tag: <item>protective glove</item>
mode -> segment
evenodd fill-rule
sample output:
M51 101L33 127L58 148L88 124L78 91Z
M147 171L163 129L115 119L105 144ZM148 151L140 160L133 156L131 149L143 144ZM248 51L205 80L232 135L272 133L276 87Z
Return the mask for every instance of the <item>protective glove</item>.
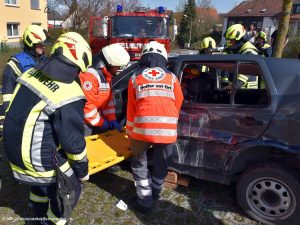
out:
M122 131L122 129L118 122L115 120L111 120L113 121L109 121L109 126L111 130L116 129L120 132Z
M107 131L110 127L110 125L106 119L105 119L101 127L100 126L101 131Z
M78 179L81 181L81 182L89 180L89 175L88 173L85 177L81 178Z

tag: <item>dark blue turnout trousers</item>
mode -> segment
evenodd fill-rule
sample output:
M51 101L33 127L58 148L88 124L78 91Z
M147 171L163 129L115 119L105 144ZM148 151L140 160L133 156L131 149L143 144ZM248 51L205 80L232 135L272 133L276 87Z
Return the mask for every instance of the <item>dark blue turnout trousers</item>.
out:
M53 224L66 224L67 220L62 217L62 213L59 209L58 204L56 197L56 184L52 184L48 186L31 186L29 202L30 207L34 218L45 218L37 221L41 222L36 224L48 225ZM71 206L73 210L79 199L81 191L81 185L78 179L74 173L70 178L74 186L75 192L75 204Z

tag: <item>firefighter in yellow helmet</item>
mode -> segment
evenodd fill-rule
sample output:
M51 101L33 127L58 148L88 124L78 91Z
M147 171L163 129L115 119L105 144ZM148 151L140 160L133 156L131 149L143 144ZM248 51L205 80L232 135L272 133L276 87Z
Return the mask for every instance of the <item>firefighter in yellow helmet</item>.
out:
M256 47L248 41L245 35L246 35L246 31L242 24L235 24L231 26L230 26L225 33L225 37L227 40L228 47L230 52L233 54L241 54L258 55L258 51ZM239 74L238 77L238 83L239 87L244 88L252 88L256 89L258 86L258 80L256 76L252 76Z
M212 50L216 48L216 43L214 39L210 37L207 37L203 39L200 45L199 54L212 54Z
M217 48L216 47L216 43L214 39L210 37L207 37L203 39L200 45L199 54L212 54L213 49ZM208 72L209 70L210 69L206 66L201 66L201 68L199 68L199 71L202 72Z
M255 37L255 45L259 52L258 54L267 57L271 57L271 52L272 54L271 47L272 46L267 43L267 36L265 32L261 31L257 33Z
M86 71L87 67L91 65L92 59L91 49L82 36L74 32L68 32L59 37L52 48L51 56L41 62L34 68L28 70L16 79L18 84L14 92L5 117L3 134L6 153L15 179L20 182L31 186L29 199L34 218L46 218L43 224L65 224L76 204L82 191L80 181L89 180L88 165L84 135L83 119L84 121L83 109L85 102L85 98L77 79L80 71Z
M248 41L245 36L246 32L245 28L240 24L234 24L228 28L225 34L225 38L227 39L229 47L233 54L250 54L257 55L258 53L258 51L255 46Z
M39 25L29 25L26 29L23 35L23 41L24 47L23 51L12 56L7 63L4 69L3 77L2 82L3 104L3 108L4 112L7 108L11 98L16 85L17 84L16 79L23 73L27 70L35 66L41 59L45 58L44 53L44 47L47 37L47 31Z

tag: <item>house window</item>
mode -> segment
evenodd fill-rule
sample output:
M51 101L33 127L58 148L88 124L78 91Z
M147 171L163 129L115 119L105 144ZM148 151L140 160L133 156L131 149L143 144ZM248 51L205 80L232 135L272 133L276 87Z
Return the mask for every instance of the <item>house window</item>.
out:
M235 21L230 21L229 23L229 27L235 24Z
M298 14L300 13L300 5L297 5L295 9L295 13Z
M5 0L5 4L8 5L17 5L18 1L17 3L17 0Z
M257 28L260 29L262 28L262 22L258 22L257 24Z
M10 23L8 24L7 25L7 36L10 37L19 37L19 24L15 23Z
M30 0L31 4L31 9L40 9L40 7L39 0Z

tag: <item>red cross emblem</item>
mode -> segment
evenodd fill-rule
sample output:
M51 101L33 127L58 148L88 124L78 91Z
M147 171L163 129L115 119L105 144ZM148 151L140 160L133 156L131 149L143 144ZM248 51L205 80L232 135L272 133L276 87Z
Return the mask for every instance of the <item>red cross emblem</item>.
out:
M142 76L146 79L150 81L158 81L163 80L166 75L166 74L162 69L158 67L153 67L155 68L149 68L145 69L142 73Z
M161 73L155 70L150 70L152 71L147 73L155 77L157 75Z
M89 81L85 81L83 85L83 88L86 90L91 90L92 88L92 83Z

